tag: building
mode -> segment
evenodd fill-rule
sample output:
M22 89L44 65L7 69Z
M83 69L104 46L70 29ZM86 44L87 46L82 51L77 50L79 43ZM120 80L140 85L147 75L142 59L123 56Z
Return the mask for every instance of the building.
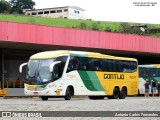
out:
M27 10L23 11L25 12L25 15L38 16L44 17L55 18L61 18L76 19L85 19L85 10L79 7L75 6L66 6L62 7L49 8L41 9Z

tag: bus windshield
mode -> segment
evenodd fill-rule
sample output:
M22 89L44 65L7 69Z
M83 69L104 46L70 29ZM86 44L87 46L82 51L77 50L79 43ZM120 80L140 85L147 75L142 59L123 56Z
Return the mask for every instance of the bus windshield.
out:
M28 70L27 72L28 78L36 78L36 82L39 83L41 83L46 82L51 80L51 74L49 70L50 64L54 62L54 59L48 59L34 60L30 59L32 60L29 60L28 65Z

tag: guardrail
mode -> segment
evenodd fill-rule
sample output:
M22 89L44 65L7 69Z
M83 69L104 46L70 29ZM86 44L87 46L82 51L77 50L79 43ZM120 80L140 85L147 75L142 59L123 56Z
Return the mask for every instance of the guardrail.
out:
M4 81L4 88L24 88L24 84L23 79L11 78L5 78ZM1 88L1 83L0 86Z

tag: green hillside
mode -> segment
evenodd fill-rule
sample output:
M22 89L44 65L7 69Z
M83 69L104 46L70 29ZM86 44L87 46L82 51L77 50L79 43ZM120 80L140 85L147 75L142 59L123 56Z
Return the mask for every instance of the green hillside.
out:
M84 20L75 20L71 19L55 18L51 18L37 17L21 15L15 15L7 14L9 15L4 14L0 14L0 20L5 21L18 22L22 23L26 23L42 25L51 26L64 27L80 29L95 30L101 31L116 32L123 33L138 34L150 36L160 37L160 33L156 30L160 28L160 24L144 24L147 26L146 31L148 32L142 33L142 31L137 26L145 25L142 23L130 23L114 22L102 21ZM154 33L151 33L152 32Z

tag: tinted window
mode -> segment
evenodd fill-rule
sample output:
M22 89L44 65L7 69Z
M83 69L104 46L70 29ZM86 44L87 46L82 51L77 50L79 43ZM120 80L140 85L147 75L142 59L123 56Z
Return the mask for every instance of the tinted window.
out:
M63 73L64 67L68 57L66 56L60 56L62 57L58 57L57 56L56 61L61 61L61 63L55 65L54 70L52 77L53 81L58 79L61 78L61 77Z
M74 57L76 56L72 57L71 55L67 69L67 72L74 71L72 70L77 70L79 66L78 57Z
M133 61L125 61L119 60L103 59L94 58L82 57L71 57L69 63L68 67L67 72L74 70L79 70L96 71L100 71L117 72L133 72L137 70L137 63Z
M139 76L142 77L160 77L160 68L139 68Z

